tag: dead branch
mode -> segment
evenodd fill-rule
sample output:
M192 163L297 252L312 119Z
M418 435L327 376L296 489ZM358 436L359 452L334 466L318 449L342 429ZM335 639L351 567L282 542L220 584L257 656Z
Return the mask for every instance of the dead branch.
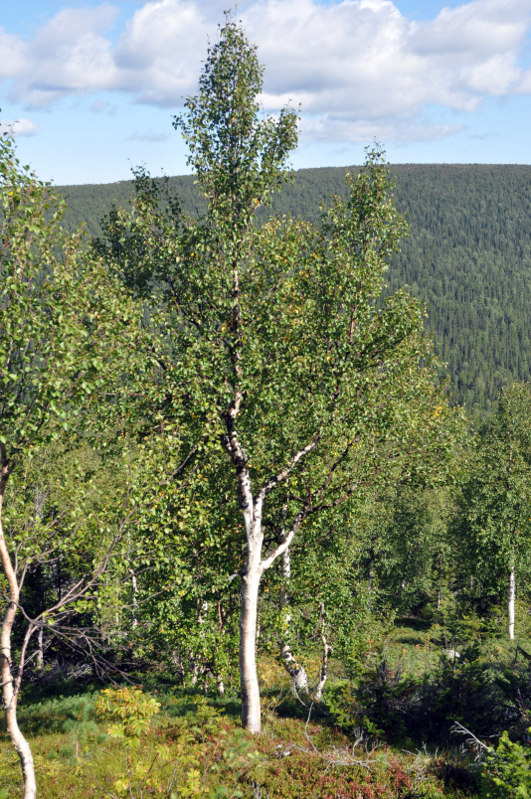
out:
M475 758L476 761L482 759L487 752L493 754L494 754L494 750L479 739L467 728L458 721L454 721L450 732L466 736L465 741L476 753Z

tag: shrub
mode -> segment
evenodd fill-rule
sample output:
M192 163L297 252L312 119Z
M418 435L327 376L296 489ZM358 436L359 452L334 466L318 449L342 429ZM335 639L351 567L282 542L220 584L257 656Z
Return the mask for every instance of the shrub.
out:
M511 741L506 731L502 734L497 750L488 755L484 765L481 782L482 799L531 799L531 747L522 745L516 742Z

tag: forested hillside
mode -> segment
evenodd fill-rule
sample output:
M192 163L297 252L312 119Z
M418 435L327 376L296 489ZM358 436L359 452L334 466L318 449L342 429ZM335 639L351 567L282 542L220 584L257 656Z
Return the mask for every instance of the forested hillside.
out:
M410 235L403 240L400 254L394 257L388 276L389 290L405 285L428 305L427 329L435 335L437 350L448 364L453 381L452 398L474 410L489 409L501 386L515 380L529 380L531 376L531 337L529 321L531 312L531 167L507 165L401 165L393 167L398 207L406 214L410 224ZM316 222L322 205L334 194L346 197L345 169L335 168L299 170L294 182L274 198L272 214L286 214ZM100 235L102 219L115 204L129 206L133 193L132 181L106 185L71 186L59 188L70 206L66 221L69 228L84 220L91 235ZM168 179L168 191L177 194L185 210L195 215L205 207L191 176Z
M390 284L394 289L404 282L411 287L412 292L428 302L428 328L436 333L436 346L450 367L457 399L471 407L489 405L502 385L514 379L530 380L531 374L531 166L470 166L448 165L400 167L396 169L398 206L406 211L411 225L411 234L404 242L390 277Z

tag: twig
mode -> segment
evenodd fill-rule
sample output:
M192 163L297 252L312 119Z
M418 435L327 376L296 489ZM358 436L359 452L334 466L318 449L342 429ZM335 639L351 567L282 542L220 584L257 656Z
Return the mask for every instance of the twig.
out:
M372 773L371 760L372 755L378 745L373 746L370 751L366 747L366 757L363 759L355 756L355 750L364 741L364 736L363 731L356 730L356 738L351 747L340 749L334 746L331 750L322 752L316 747L308 732L308 728L314 703L313 699L310 705L305 727L305 736L311 748L300 747L295 745L291 748L306 754L317 754L326 764L326 768L344 766L355 766L367 769Z
M475 760L479 760L485 751L494 755L494 750L479 739L467 728L458 721L455 720L450 732L467 736L466 743L470 745L471 747L476 749L476 753Z

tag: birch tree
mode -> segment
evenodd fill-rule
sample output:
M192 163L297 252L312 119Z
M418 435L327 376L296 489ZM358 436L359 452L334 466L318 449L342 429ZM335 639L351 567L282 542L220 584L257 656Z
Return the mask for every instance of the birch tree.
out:
M201 220L183 218L174 202L161 209L154 200L155 189L142 174L132 215L117 211L108 230L111 238L98 246L123 277L148 299L154 329L164 329L173 360L160 379L180 415L204 424L205 435L223 449L241 516L234 528L241 536L242 549L239 659L243 726L258 734L261 722L256 646L259 594L262 575L278 561L316 516L347 504L362 483L385 473L387 479L429 467L418 455L429 450L442 462L450 444L451 413L435 374L429 343L422 336L423 307L401 291L382 301L386 264L406 226L393 204L390 174L379 150L371 153L362 172L349 178L350 195L345 203L335 199L317 227L284 218L258 224L255 213L288 178L287 159L297 140L297 113L288 107L269 118L259 108L263 69L239 25L229 18L206 56L197 95L187 99L184 113L174 120L190 148L190 162L205 196L208 210Z
M29 569L49 557L51 547L82 546L76 536L79 529L75 524L69 529L59 520L49 524L35 511L31 524L24 523L22 493L29 487L24 477L32 460L37 463L40 446L60 431L74 430L80 423L82 406L94 395L109 388L111 341L125 342L127 303L121 308L120 295L109 290L112 282L99 263L90 261L82 250L79 236L65 236L60 226L62 208L45 184L39 182L27 167L21 167L8 138L1 138L0 145L0 554L5 580L4 612L1 630L1 680L8 732L22 764L25 799L33 799L37 793L31 749L17 723L17 704L30 639L46 622L50 624L95 586L108 565L110 552L103 550L97 563L90 562L85 573L75 580L57 601L33 618L24 613L22 591ZM17 616L26 626L16 664L12 635Z

